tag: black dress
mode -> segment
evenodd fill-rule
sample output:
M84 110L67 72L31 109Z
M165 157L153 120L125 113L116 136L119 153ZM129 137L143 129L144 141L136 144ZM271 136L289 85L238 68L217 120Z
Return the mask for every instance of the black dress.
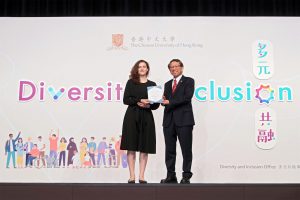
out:
M151 110L155 110L159 107L159 103L150 104L150 108L141 108L136 104L142 99L148 99L147 90L147 86L156 86L156 83L149 80L145 83L134 83L132 79L127 81L125 89L123 100L124 104L128 105L124 118L122 130L121 146L119 147L123 150L138 151L140 152L153 154L156 153L156 144L155 125L153 116Z

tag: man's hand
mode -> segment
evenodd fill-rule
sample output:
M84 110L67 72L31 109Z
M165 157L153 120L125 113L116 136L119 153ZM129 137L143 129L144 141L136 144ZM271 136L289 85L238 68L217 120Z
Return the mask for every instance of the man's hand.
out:
M162 104L165 105L169 105L170 101L169 103L169 99L168 101L165 96L163 96L163 100Z

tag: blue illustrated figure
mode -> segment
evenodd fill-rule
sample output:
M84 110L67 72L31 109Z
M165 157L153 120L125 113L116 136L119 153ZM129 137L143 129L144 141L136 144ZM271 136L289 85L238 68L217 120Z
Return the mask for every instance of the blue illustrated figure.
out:
M7 155L6 169L7 168L9 168L10 161L11 157L13 161L13 167L16 168L16 162L15 155L16 147L16 143L18 140L20 136L21 132L21 130L18 134L18 135L14 140L13 138L13 134L9 134L9 139L6 141L5 146L5 155Z
M101 161L101 157L102 159L103 166L106 166L106 161L104 160L106 160L105 156L105 152L108 147L107 143L106 142L106 137L103 137L101 142L99 143L97 151L98 151L98 154L97 165L100 166Z
M91 141L88 143L88 147L89 155L91 159L92 163L92 166L95 167L95 154L97 145L96 144L94 141L95 138L93 137L91 137Z
M32 141L31 143L31 137L28 137L27 141L24 145L24 151L26 152L25 163L25 167L28 167L30 163L29 162L30 151L32 150L34 145Z

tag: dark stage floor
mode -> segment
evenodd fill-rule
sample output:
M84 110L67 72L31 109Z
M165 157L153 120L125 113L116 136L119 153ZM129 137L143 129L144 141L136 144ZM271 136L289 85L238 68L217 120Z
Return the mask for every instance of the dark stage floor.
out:
M129 184L47 184L28 184L6 183L0 183L0 200L32 200L36 199L41 200L101 200L112 200L116 199L121 200L165 200L169 199L176 200L259 200L300 200L300 184L207 184L173 185L169 184L165 185L159 184Z

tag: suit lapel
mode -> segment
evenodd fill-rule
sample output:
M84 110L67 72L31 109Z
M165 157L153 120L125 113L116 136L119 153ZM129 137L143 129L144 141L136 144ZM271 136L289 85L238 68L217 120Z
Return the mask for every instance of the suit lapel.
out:
M166 98L169 99L172 97L172 80L170 80L168 84L166 86Z

